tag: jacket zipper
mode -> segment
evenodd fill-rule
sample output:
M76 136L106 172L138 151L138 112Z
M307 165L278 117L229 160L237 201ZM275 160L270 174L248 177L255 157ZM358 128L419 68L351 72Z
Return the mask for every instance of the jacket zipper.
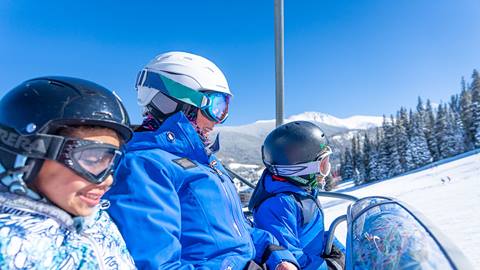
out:
M104 264L103 260L100 259L103 258L103 257L99 250L95 241L90 238L87 234L82 233L82 236L84 236L92 246L95 254L98 260L99 265L99 269L101 270L105 270L106 268Z
M225 194L229 201L229 206L232 213L233 223L234 221L233 226L238 235L241 237L243 236L239 228L237 219L231 204L233 203L233 201L230 194L228 193L226 188L225 185L223 177L222 179L223 172L221 171L216 167L217 162L214 158L209 164L209 167L212 168L219 177L221 181L221 185Z
M253 241L250 235L249 234L248 240L249 246L251 250L255 250L255 248L253 242ZM245 217L243 214L243 211L240 205L242 204L240 204L236 203L238 212L242 214L241 218L245 219ZM242 228L247 232L249 231L247 227L247 222L244 220L242 224L243 225ZM226 177L232 182L232 184L234 183L232 178L227 174L226 173ZM237 197L235 197L234 200L235 202L238 202L239 198ZM235 196L235 195L236 194L232 195ZM254 255L253 253L252 256Z

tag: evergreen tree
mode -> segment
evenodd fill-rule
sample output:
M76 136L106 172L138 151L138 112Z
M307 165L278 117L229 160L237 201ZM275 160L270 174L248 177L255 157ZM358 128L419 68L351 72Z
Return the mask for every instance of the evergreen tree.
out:
M341 172L342 180L345 180L352 179L354 174L353 162L352 158L352 154L350 148L347 147L345 150L343 158L343 163L341 167Z
M474 138L473 139L475 148L480 148L480 102L474 102L472 103L473 115L473 129L474 133L473 134Z
M446 150L447 132L447 115L446 108L444 108L443 104L440 104L438 108L436 121L435 124L435 136L438 143L440 158L444 158L448 156L448 152L444 151Z
M407 153L407 163L412 163L407 165L408 168L413 166L416 168L424 165L431 162L432 160L431 154L428 148L428 146L423 130L424 129L423 125L423 121L421 121L421 115L417 113L413 115L411 120L412 122L412 131L408 146Z
M406 165L407 171L413 170L413 169L417 168L418 165L416 164L418 163L415 155L416 155L415 150L416 152L416 145L414 142L416 138L417 137L413 136L408 140L407 146L405 160L406 158Z
M417 162L415 154L416 149L416 145L414 143L416 136L418 132L418 128L414 128L414 116L412 111L410 108L409 113L409 119L407 127L407 131L408 137L407 145L405 153L405 166L407 169L407 171L417 168Z
M472 117L472 125L470 129L472 137L472 141L475 147L480 147L480 142L479 138L477 134L480 133L480 76L477 70L474 70L472 76L472 81L470 86L472 99L471 109Z
M353 134L351 141L351 151L352 161L352 165L354 172L358 167L357 161L358 159L358 149L357 142L355 134Z
M429 130L427 130L426 121L427 117L430 121L430 117L427 114L427 112L420 97L418 97L417 110L416 116L413 117L413 122L416 122L417 127L418 126L419 130L414 132L419 132L418 137L419 138L423 141L424 138L427 143L427 149L429 158L432 157L432 153L428 147L428 145L427 138L425 134L429 132ZM431 162L431 160L427 162L419 162L421 163L416 165L420 166L427 164L425 163ZM426 151L425 150L422 145L422 151ZM417 141L418 144L421 141Z
M452 95L449 104L449 106L452 111L456 113L460 113L461 110L460 105L460 98L458 94L454 95Z
M470 85L470 89L472 94L472 102L476 102L480 103L480 76L477 70L475 68L472 75L472 81Z
M359 185L363 183L365 178L365 169L361 144L359 136L359 134L358 133L353 136L352 141L352 157L354 166L355 174L355 179L356 185Z
M417 104L417 108L416 106L417 112L422 120L424 119L425 111L425 110L422 99L420 98L422 97L418 97Z
M465 151L465 147L464 143L465 139L465 134L459 111L455 112L452 112L451 115L452 124L451 124L453 128L453 137L455 150L454 154L456 155L464 152Z
M381 135L380 134L380 129L376 127L376 133L375 140L373 141L368 140L369 142L370 147L368 164L369 174L369 178L366 180L369 182L379 180L383 179L382 178L380 172L381 172L378 149Z
M427 99L427 100L424 119L425 123L425 127L424 132L427 142L427 144L431 154L434 161L438 160L440 157L438 146L436 138L434 134L435 118L433 110L431 103L429 99Z
M468 88L466 84L465 78L462 76L461 81L461 92L466 91Z
M377 147L378 159L377 157L378 165L377 176L378 180L388 179L389 165L390 165L388 152L386 144L386 141L383 135L383 128L378 128L377 131ZM386 119L384 115L384 124L386 121Z
M460 95L460 115L464 129L465 137L465 150L469 150L473 149L474 145L474 133L473 123L472 100L472 95L470 90L466 89L465 82L462 77L462 91Z
M372 168L368 165L370 164L372 148L371 143L368 137L367 132L364 133L363 146L363 165L365 169L365 171L364 178L365 182L369 182L371 178L372 174Z
M392 177L397 175L403 172L401 163L400 162L400 158L397 146L397 141L396 137L395 128L393 124L394 120L392 115L389 121L385 121L383 126L384 132L384 136L386 147L388 162L388 173L387 177L391 178Z
M402 171L407 171L406 160L406 152L408 141L407 126L408 128L408 119L407 110L403 107L401 107L399 112L397 113L397 117L395 125L395 135L397 148L398 150L399 160L402 167Z
M440 144L439 143L439 148L442 158L445 158L453 156L459 153L463 147L462 138L456 138L454 113L445 105L439 108L439 119L442 120L444 119L444 123L439 122L439 126L444 127L438 131L438 136ZM440 117L440 112L442 114Z

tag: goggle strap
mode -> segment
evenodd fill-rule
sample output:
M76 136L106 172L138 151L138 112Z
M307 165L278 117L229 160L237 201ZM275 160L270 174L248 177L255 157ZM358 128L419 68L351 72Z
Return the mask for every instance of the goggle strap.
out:
M0 148L2 148L13 153L29 157L29 158L44 159L55 159L62 148L64 143L64 137L46 134L24 135L12 128L0 125Z
M180 101L194 106L198 108L203 108L208 105L209 101L208 97L202 93L179 83L161 74L147 70L143 70L145 71L144 78L138 82L138 86L150 88L160 91L170 96L172 96L176 99ZM159 84L161 85L154 85Z
M296 176L301 176L311 174L324 174L320 170L320 166L322 159L331 154L329 153L325 154L320 160L304 163L292 165L278 165L266 164L267 167L276 175L287 177Z
M316 174L321 172L319 172L320 162L318 161L314 161L312 162L304 163L292 165L270 165L276 175L284 176L286 177L297 176L301 176L311 174Z

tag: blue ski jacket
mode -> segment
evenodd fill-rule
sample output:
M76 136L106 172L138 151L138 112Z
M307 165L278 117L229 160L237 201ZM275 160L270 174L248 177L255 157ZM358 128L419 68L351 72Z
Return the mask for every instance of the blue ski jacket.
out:
M252 228L243 215L240 202L232 180L214 155L208 156L204 145L194 128L181 111L169 117L156 131L137 132L125 148L125 155L116 172L116 182L106 196L112 202L109 212L121 231L138 268L145 269L243 269L249 260L261 261L262 256L271 244L279 243L269 232ZM287 249L273 251L266 262L270 270L283 261L296 262L293 256Z
M257 185L263 184L264 192L269 193L265 200L253 210L254 221L256 227L269 231L277 238L281 245L286 247L292 252L301 268L306 270L315 269L327 269L326 261L320 256L323 254L326 234L324 228L324 220L323 211L315 204L316 193L316 189L309 193L304 189L289 182L273 180L271 174L266 170ZM308 214L309 221L304 220ZM300 200L297 198L305 198Z

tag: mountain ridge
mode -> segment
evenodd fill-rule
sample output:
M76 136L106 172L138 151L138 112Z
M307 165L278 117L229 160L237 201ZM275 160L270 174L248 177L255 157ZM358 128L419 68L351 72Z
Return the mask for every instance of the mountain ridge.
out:
M221 147L218 156L225 164L236 163L258 165L262 166L261 155L261 147L265 138L275 127L275 120L259 120L249 124L234 126L222 126L216 127L212 135L220 134L220 143ZM356 115L345 118L340 118L324 113L310 111L299 114L293 115L285 119L285 123L302 120L303 121L309 121L317 125L324 131L333 147L334 155L338 157L338 155L343 148L348 145L353 133L381 126L384 117Z

